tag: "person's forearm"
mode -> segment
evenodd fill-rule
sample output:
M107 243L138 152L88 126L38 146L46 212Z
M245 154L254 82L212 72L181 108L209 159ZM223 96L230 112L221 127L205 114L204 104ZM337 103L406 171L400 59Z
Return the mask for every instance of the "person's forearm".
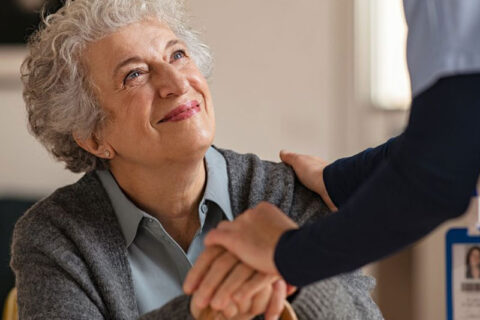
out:
M395 251L415 241L429 232L441 223L462 213L467 207L478 178L480 165L480 99L477 93L480 82L480 74L444 78L432 88L415 98L407 130L398 141L390 156L345 204L338 212L300 230L284 233L277 245L275 255L276 266L288 282L295 285L303 285L341 273L353 270Z
M342 206L371 175L388 156L390 151L397 142L400 137L394 137L383 144L374 148L369 148L353 156L336 160L336 161L329 165L324 169L323 176L324 181L327 192L334 204L338 207Z

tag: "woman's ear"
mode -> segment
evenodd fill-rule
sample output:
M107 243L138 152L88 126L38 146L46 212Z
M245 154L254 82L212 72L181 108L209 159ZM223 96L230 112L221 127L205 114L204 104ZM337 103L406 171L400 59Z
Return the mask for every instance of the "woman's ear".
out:
M100 158L106 159L108 160L114 158L114 153L113 148L107 143L101 141L95 134L91 134L88 138L84 139L80 138L80 137L77 133L73 133L73 138L78 145L85 150L90 153Z

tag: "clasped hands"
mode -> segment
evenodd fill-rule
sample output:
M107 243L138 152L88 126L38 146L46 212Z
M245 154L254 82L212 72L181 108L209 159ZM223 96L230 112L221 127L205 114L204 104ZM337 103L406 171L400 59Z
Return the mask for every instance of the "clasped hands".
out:
M191 305L191 312L194 318L198 318L203 309L209 306L218 313L216 319L225 319L246 320L263 313L267 320L277 319L282 311L287 294L292 292L292 287L288 290L287 285L280 276L273 262L273 253L276 242L282 233L286 230L295 228L298 226L282 213L273 212L276 218L271 221L272 209L280 211L272 205L265 203L260 203L257 207L242 214L234 222L221 222L216 229L210 232L205 239L206 249L199 257L187 276L183 286L185 293L192 294ZM266 260L270 262L265 265L262 259L257 259L257 250L262 250L261 254L270 258ZM237 249L242 251L246 260L240 261L234 253ZM227 250L222 246L216 245L217 241L228 241ZM251 217L256 217L255 226L251 225ZM274 226L274 228L262 228L266 225ZM256 247L254 251L248 248L252 245ZM248 242L238 241L242 239L250 239ZM263 219L258 219L261 214Z
M263 202L254 208L246 211L232 222L223 221L204 238L206 248L188 274L185 280L183 288L186 294L192 295L190 310L196 320L205 308L209 307L214 311L215 319L224 319L245 320L250 319L260 314L264 314L266 320L278 319L282 311L286 297L295 291L294 287L287 284L281 276L274 263L274 255L276 244L283 233L289 230L298 228L298 225L277 208L269 203ZM281 152L280 156L283 161L293 167L297 176L303 184L320 195L333 212L337 209L329 197L323 182L323 170L327 163L318 157Z

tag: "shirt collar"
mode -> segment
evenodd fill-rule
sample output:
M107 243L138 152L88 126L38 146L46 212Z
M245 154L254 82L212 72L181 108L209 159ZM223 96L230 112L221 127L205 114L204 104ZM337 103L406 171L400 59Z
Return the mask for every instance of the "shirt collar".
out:
M106 170L96 170L96 173L105 189L111 201L115 213L119 222L121 230L125 239L128 248L134 240L139 226L143 218L152 218L149 214L144 212L132 203L120 188L110 171ZM205 156L205 160L207 175L207 181L203 198L200 202L200 207L207 200L216 203L223 212L225 216L228 220L232 221L233 217L228 189L228 178L226 161L221 153L211 146L207 151ZM201 215L199 210L201 226L202 228L206 217Z
M231 208L230 197L228 188L229 186L226 161L222 154L213 147L210 147L207 151L205 157L207 176L207 181L203 199L214 202L218 205L225 215L227 219L231 221L233 220L233 216Z
M137 232L138 226L145 215L143 211L134 205L127 197L120 188L113 176L109 170L97 170L96 172L106 191L111 201L115 213L119 222L121 230L125 239L128 248L133 241Z

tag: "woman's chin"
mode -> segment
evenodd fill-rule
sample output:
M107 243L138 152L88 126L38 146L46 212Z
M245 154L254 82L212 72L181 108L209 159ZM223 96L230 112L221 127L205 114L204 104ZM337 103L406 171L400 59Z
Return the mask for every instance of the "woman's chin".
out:
M173 147L181 152L186 151L194 152L197 150L206 150L210 147L213 142L215 133L215 126L210 125L206 125L202 123L194 123L193 125L189 126L184 130L176 132L178 133L182 132L184 134L175 134L175 138L172 142L172 147Z
M183 139L179 139L172 143L168 153L171 157L181 161L183 159L187 160L188 159L196 159L201 160L210 146L212 145L213 141L213 134L201 134L191 137L186 137Z

